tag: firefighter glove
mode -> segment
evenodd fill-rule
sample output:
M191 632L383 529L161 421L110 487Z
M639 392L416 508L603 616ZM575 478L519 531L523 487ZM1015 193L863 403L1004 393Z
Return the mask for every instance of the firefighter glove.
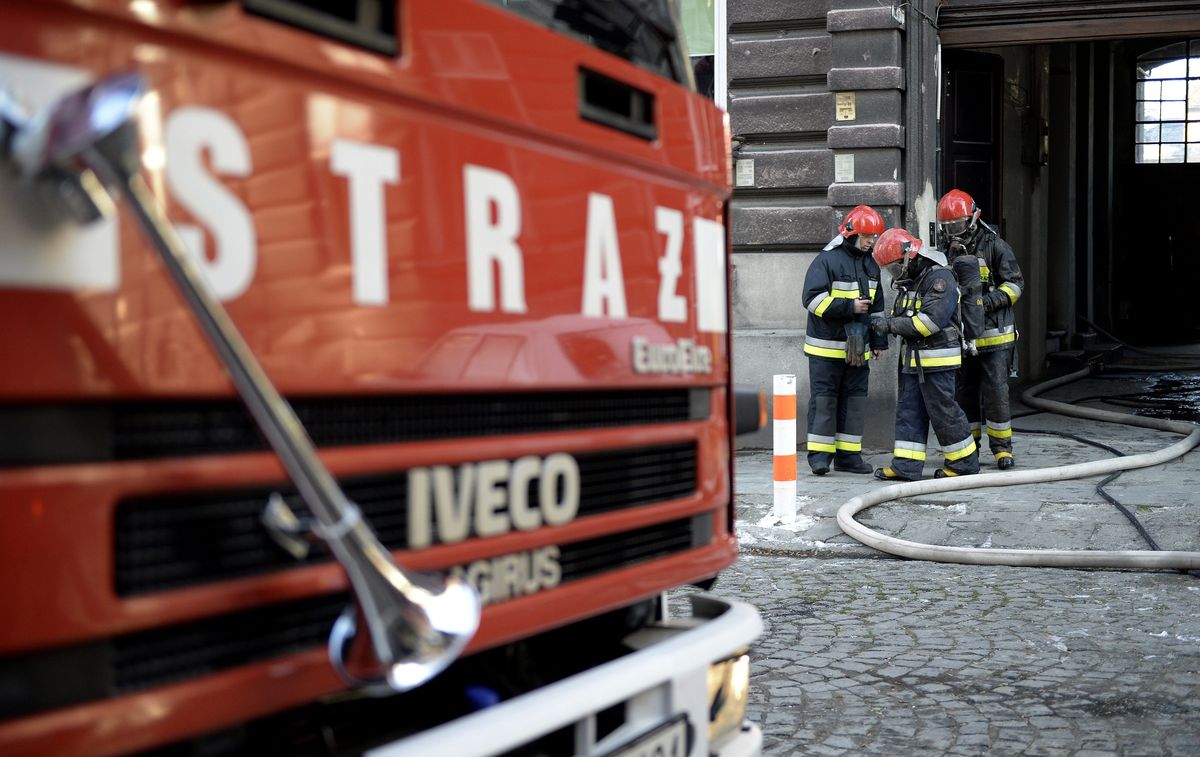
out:
M1000 289L996 289L987 293L983 298L985 312L990 313L996 310L1010 305L1011 302L1007 293Z
M880 335L887 335L891 331L888 317L881 313L872 315L870 324L872 331Z
M847 336L846 349L846 364L855 367L861 367L866 364L867 342L867 324L856 321L847 324L846 329Z

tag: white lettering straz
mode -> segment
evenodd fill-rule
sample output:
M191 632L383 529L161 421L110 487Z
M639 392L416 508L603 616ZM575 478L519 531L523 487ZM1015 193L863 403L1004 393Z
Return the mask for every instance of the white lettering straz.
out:
M628 314L614 207L611 196L591 192L588 197L584 258L583 292L581 312L586 317L600 317L625 318Z
M386 211L384 184L397 184L400 177L400 153L393 148L335 138L331 144L330 165L334 174L348 178L349 183L352 277L353 300L359 305L385 305L389 301L388 278L388 251L386 233Z
M151 142L161 133L161 149L148 145L147 169L162 170L160 187L187 215L175 223L180 237L221 300L233 300L249 290L260 267L256 221L242 194L229 186L227 179L250 179L254 169L249 140L234 119L217 109L184 105L161 117L152 107L142 116ZM698 332L727 333L728 326L726 228L716 220L689 217L678 208L654 207L655 236L640 227L627 229L626 244L639 247L637 256L654 255L658 297L651 303L636 302L637 309L650 309L660 323L693 323ZM20 202L23 187L4 177L0 179L0 228L5 234L7 254L0 256L0 285L50 289L117 291L121 285L119 225L111 218L84 228L38 226ZM467 310L480 313L528 314L522 231L526 222L519 186L510 174L495 168L465 163L461 168ZM334 137L329 140L328 172L346 181L350 284L347 300L359 306L377 307L389 304L388 202L401 178L402 155L395 147ZM615 201L609 194L590 192L586 196L579 272L579 313L587 318L629 319L630 311ZM687 340L661 345L639 339L632 349L637 373L710 373L712 351ZM87 71L0 54L0 73L29 84L39 100L50 100L89 81ZM485 478L481 522L484 531L500 529L513 514L488 516L489 488ZM430 491L447 488L447 481L430 475ZM685 276L687 250L692 253L690 282ZM639 265L636 284L641 293L645 275Z
M726 239L724 226L717 222L702 218L692 220L695 255L696 323L697 329L704 332L727 333L728 303L726 263Z
M498 170L467 164L463 171L468 273L468 304L472 311L491 312L496 310L496 280L499 273L499 311L511 313L526 313L523 254L517 242L522 226L520 197L515 182L506 174Z
M175 198L213 236L215 249L211 258L206 252L205 234L201 227L191 224L176 224L177 232L219 298L226 300L237 298L249 288L257 268L257 242L254 222L245 205L220 181L206 170L203 157L208 154L213 170L222 175L244 178L250 175L252 168L249 146L243 133L229 117L215 109L200 107L181 107L172 112L166 121L164 132L166 184Z
M658 266L660 277L658 301L658 317L660 321L681 323L687 321L687 299L677 293L678 283L682 273L682 257L684 226L684 215L679 211L663 207L656 207L655 212L657 232L666 236L664 255L659 259Z

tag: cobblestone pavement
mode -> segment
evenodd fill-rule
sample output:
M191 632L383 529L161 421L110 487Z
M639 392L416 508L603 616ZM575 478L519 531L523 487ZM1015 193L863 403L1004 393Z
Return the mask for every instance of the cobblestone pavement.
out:
M1200 755L1200 577L1175 573L1094 571L956 566L888 559L746 555L722 575L715 592L747 599L760 607L767 629L752 651L751 717L765 733L764 755L981 755Z

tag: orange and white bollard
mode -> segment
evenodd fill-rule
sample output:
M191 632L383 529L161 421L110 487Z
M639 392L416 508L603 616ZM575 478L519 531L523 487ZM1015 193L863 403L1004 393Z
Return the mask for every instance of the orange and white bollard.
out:
M795 516L797 487L796 383L795 374L780 374L773 377L774 490L773 516L778 520L785 522L793 520Z

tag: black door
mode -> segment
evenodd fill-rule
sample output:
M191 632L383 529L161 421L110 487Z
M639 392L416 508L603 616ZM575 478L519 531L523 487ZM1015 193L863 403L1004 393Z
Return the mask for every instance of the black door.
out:
M1181 120L1195 117L1200 79L1180 65L1200 52L1200 41L1146 40L1113 44L1114 102L1109 110L1114 121L1114 183L1111 213L1114 264L1111 276L1113 323L1116 334L1132 344L1192 343L1200 339L1200 314L1195 301L1196 282L1200 281L1200 257L1195 252L1200 233L1200 162L1194 162L1198 152L1193 122L1186 125L1194 130L1188 133ZM1148 72L1174 60L1176 69L1170 74ZM1189 96L1185 102L1170 102ZM1175 81L1161 81L1167 75Z
M967 192L981 209L983 220L997 227L1002 226L1003 212L1001 204L1001 117L1003 62L999 56L958 50L944 50L943 54L942 179L941 192L954 188Z

